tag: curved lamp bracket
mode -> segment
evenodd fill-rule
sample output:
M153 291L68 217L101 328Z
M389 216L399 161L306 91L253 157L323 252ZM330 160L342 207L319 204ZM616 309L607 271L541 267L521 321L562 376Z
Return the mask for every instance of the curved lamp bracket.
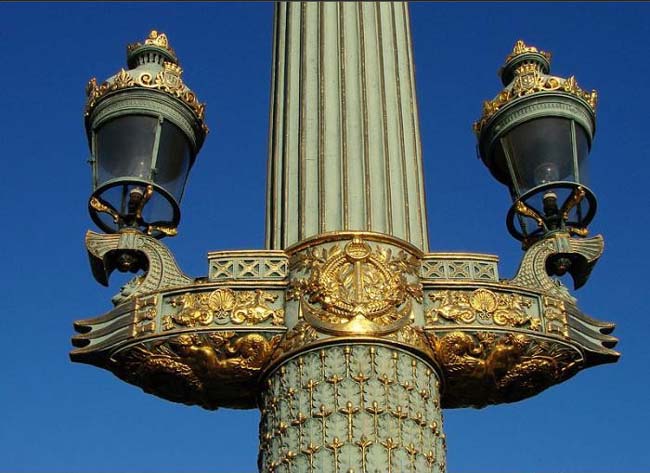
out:
M575 289L582 287L588 279L591 272L604 250L604 238L600 235L590 238L571 238L568 233L554 233L532 245L526 252L521 262L516 275L509 283L513 285L535 288L540 288L547 293L568 301L575 303L575 299L564 286L559 285L557 281L551 278L549 274L555 274L557 270L551 266L564 259L565 269L572 277Z
M164 288L191 284L193 279L184 274L178 266L170 250L156 239L133 229L123 229L119 232L114 234L100 234L90 231L86 233L85 242L93 275L100 284L107 286L110 276L115 269L134 272L144 270L144 274L127 283L119 295L114 298L113 302L117 304L125 301L137 295L157 291Z

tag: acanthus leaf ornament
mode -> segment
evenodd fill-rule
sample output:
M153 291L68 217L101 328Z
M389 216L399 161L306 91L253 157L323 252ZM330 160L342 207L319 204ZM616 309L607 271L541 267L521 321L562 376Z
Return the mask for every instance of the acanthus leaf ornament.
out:
M201 122L205 117L205 104L200 102L192 91L186 87L181 77L182 69L177 65L170 62L164 62L162 70L154 77L148 72L143 72L136 76L123 69L113 78L99 85L94 77L87 84L87 99L85 115L88 116L99 100L103 98L108 93L134 87L153 89L168 93L179 99L192 109ZM203 125L205 131L207 132L207 127Z
M205 104L200 102L195 94L182 80L183 71L179 64L175 52L170 46L166 35L153 29L143 44L139 42L131 44L127 47L128 70L123 68L116 74L99 85L95 77L88 82L86 89L87 99L85 109L85 117L90 117L98 104L105 96L132 88L141 88L155 90L165 93L177 99L191 110L204 137L209 131L204 121L205 117Z
M577 241L570 237L587 229L550 225L528 199L515 203L517 215L533 219L544 233L544 240L526 242L527 252L514 279L500 279L497 256L468 253L429 253L412 75L404 75L398 116L414 118L395 122L394 106L374 95L372 69L363 70L365 27L360 28L360 54L329 45L308 31L310 19L326 20L327 9L303 15L312 5L298 4L302 33L288 36L275 49L304 76L324 83L305 80L283 82L293 74L275 74L272 122L272 149L269 157L267 249L210 252L207 277L189 278L178 268L168 248L151 236L174 234L177 217L129 229L142 218L143 206L135 204L126 218L100 197L90 199L92 215L115 221L114 235L88 234L86 241L96 279L106 284L112 269L142 273L127 283L113 300L116 307L102 316L76 322L71 359L105 368L125 380L163 398L213 409L218 407L261 408L259 470L306 472L445 472L445 450L440 407L482 406L524 399L572 376L578 369L617 360L613 325L594 321L578 310L575 299L546 270L556 263L574 276L577 285L583 284L602 251L602 238ZM150 176L163 175L153 157L164 156L166 120L189 139L190 167L205 138L204 106L183 82L182 71L165 35L154 30L144 42L128 46L127 68L100 84L91 78L87 88L86 126L93 154L93 170L101 169L102 153L95 150L101 128L119 115L146 115L157 128ZM550 55L518 41L501 75L506 88L486 105L475 130L493 139L529 113L549 112L537 102L561 114L570 111L590 125L598 95L581 90L573 76L565 79L548 75ZM396 22L394 18L379 25L392 30L395 58L386 64L409 67L408 41L407 16ZM559 210L564 220L581 211L579 203L591 195L579 187ZM317 43L322 60L303 65L303 56ZM361 70L359 83L328 84L324 77L353 78ZM328 95L341 100L340 113L328 113ZM396 78L391 70L379 89L392 89ZM153 195L155 180L146 189L142 205ZM289 13L293 3L280 2L277 7ZM343 54L346 64L328 59ZM373 143L383 132L388 143ZM357 104L368 110L355 114Z

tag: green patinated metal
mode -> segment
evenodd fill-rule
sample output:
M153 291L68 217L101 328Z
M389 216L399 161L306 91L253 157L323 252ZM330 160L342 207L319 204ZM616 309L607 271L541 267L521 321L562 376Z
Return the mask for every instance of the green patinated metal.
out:
M174 186L177 179L184 185L185 176L181 175L161 177L159 159L160 143L164 133L168 137L178 132L163 130L171 128L179 130L188 144L189 160L186 164L179 155L178 170L191 168L206 136L207 128L204 123L204 104L199 103L195 94L182 82L182 72L175 54L168 44L166 36L153 31L144 43L135 43L129 46L127 57L128 69L123 69L99 85L93 77L88 84L85 117L86 131L92 154L93 184L95 191L89 203L89 209L94 221L105 231L112 231L127 226L140 228L159 237L175 234L180 218L180 200L183 192L176 187L172 190L165 188L167 184ZM119 166L112 165L103 156L98 144L103 129L114 130L119 129L124 133L132 134L132 150L122 150L127 157L132 153L143 153L145 148L135 151L138 145L149 144L149 154L133 159L143 159L139 167L123 163ZM140 136L137 130L128 130L128 124L133 124L134 117L152 117L157 120L153 143L148 143L146 135ZM146 204L152 197L157 200L156 194L168 202L168 212L148 220L143 218L142 213ZM138 213L136 201L126 195L133 191L137 194L134 199L146 195ZM133 171L107 179L106 175L121 169ZM100 213L111 215L115 225L108 223ZM123 196L119 203L115 196L115 191L121 189ZM156 204L146 208L147 213ZM127 199L134 200L131 205Z
M419 126L408 10L405 3L338 2L278 2L276 9L275 37L267 202L267 248L283 249L304 239L321 233L344 230L380 232L408 241L423 250L428 250L428 239Z
M422 472L437 473L445 471L445 437L442 430L442 417L439 395L439 383L435 368L428 362L408 352L386 345L356 343L329 346L304 352L286 361L271 372L263 383L260 405L261 409L259 471L315 473L320 472L360 472L375 473Z
M534 242L557 231L586 236L597 205L595 195L587 186L584 169L595 132L596 91L587 92L579 87L575 77L564 78L550 75L550 54L526 45L521 39L515 45L499 74L505 87L493 100L484 102L483 115L474 125L481 158L495 178L509 187L513 203L506 220L509 232L527 248ZM555 263L558 275L562 275L568 262Z
M523 42L519 42L501 70L500 74L505 88L493 101L486 101L483 118L474 124L474 128L479 137L481 155L486 157L490 155L497 139L511 129L527 121L540 117L556 116L574 120L587 131L590 144L595 132L595 109L597 97L595 91L588 93L579 88L573 76L567 79L550 75L550 54L538 51L532 47L526 47ZM523 51L515 52L520 43Z
M485 126L481 134L481 149L483 154L487 155L501 136L516 126L536 118L552 116L563 117L574 120L587 131L590 141L595 133L595 117L593 111L585 101L569 94L548 92L543 94L535 95L514 101L500 109Z
M283 2L276 3L267 203L267 250L210 251L206 277L194 278L183 273L166 245L134 228L121 228L114 234L87 233L86 242L94 278L105 285L122 255L129 255L145 271L124 286L113 299L114 308L101 316L75 322L73 361L97 365L150 393L171 401L209 408L261 408L259 468L261 472L342 473L442 473L446 471L441 409L513 402L532 396L590 366L617 361L613 324L593 320L578 308L576 298L547 272L548 262L560 256L573 262L568 270L578 288L585 283L603 250L603 237L576 238L561 228L530 244L513 279L500 278L497 256L469 253L430 253L428 247L420 142L407 5L401 3ZM122 71L104 85L90 84L88 116L89 129L121 114L146 113L171 121L191 137L197 151L203 141L202 108L193 94L167 74L180 77L172 50L153 31L149 42L130 50L128 71ZM481 133L494 136L540 113L567 116L594 134L593 100L569 80L565 90L491 102ZM529 63L548 73L548 57L529 48L513 57L503 77L512 80L513 70Z

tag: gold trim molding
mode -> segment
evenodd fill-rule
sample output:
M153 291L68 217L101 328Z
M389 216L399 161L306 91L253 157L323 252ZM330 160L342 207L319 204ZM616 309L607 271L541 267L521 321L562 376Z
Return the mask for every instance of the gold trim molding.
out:
M514 80L493 99L484 102L482 117L473 124L473 130L478 135L487 123L497 112L510 103L520 98L526 97L534 94L555 91L567 93L585 102L593 114L595 113L598 97L596 90L589 92L582 89L578 84L575 76L564 78L545 74L540 63L533 61L524 61L514 69ZM506 58L506 64L518 56L529 53L539 53L550 61L550 53L540 52L534 47L525 45L520 39L515 45L512 53Z
M203 122L205 115L205 104L200 102L195 94L184 83L182 79L182 69L178 65L165 61L160 71L155 76L149 71L140 72L137 76L132 74L137 69L129 70L121 69L116 75L99 85L96 78L91 78L86 86L87 101L85 111L85 116L89 116L98 102L110 93L136 87L157 90L168 94L182 101L195 113L199 121ZM208 129L206 125L202 123L203 130L207 133Z

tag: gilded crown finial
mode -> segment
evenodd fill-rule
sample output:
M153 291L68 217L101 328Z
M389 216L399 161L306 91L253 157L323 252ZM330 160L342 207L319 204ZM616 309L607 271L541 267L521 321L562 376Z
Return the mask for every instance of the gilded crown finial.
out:
M145 44L153 45L161 47L169 50L170 49L167 37L165 33L160 33L156 30L152 30L149 34L148 38L145 40Z
M167 50L171 55L175 56L174 50L170 47L168 39L166 34L158 31L154 29L155 30L151 30L148 36L144 41L144 43L138 42L133 43L128 45L127 49L129 53L130 53L139 48L146 45L149 46L155 46Z
M526 45L524 41L520 39L515 44L511 53L507 56L505 61L506 63L518 56L529 53L536 53L541 55L550 61L551 57L551 53L543 51L538 50L535 46L530 46Z

